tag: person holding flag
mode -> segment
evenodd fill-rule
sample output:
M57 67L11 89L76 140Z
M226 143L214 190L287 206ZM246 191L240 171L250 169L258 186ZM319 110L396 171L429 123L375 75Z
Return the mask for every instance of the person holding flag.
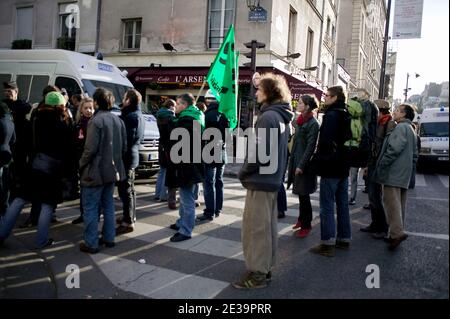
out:
M225 138L226 130L229 126L229 121L223 114L219 112L219 105L214 95L208 90L205 96L205 100L207 107L205 114L205 129L212 128L220 130L221 135L221 139L219 147L221 150L220 154L214 154L215 148L211 150L210 154L214 159L212 163L204 163L205 180L203 186L204 190L205 208L204 213L196 218L196 222L208 222L213 220L214 216L217 217L220 215L223 205L223 192L224 188L223 179L224 168L226 163L226 151Z

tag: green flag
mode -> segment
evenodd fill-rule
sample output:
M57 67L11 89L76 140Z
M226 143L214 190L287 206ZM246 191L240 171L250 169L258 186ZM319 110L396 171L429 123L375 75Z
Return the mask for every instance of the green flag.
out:
M237 126L237 103L238 81L238 54L235 50L234 45L235 47L234 29L232 24L211 67L207 76L207 81L211 91L219 103L219 112L223 113L229 121L231 130Z

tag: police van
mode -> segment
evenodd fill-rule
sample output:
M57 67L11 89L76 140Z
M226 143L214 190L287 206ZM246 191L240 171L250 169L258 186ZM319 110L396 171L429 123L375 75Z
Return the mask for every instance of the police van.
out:
M54 85L60 88L65 88L71 97L74 93L92 97L96 88L103 87L111 91L114 95L116 102L113 112L120 115L119 105L125 92L133 86L124 73L111 63L96 58L92 56L70 51L55 49L53 50L0 50L0 83L14 81L18 84L19 92L19 98L32 104L42 100L42 91L46 85ZM158 167L158 148L159 134L155 117L150 114L144 114L145 124L144 142L140 146L140 163L137 171L142 174L147 173L152 174L156 172ZM4 98L1 90L0 99Z
M432 162L439 162L448 163L449 159L449 107L441 107L439 108L434 108L424 109L422 113L418 115L419 131L419 135L421 142L421 148L419 154L419 163L422 164Z

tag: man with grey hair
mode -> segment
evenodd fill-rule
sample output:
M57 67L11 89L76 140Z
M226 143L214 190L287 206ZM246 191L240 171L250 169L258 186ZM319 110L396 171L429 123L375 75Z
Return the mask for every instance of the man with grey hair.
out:
M374 181L383 185L383 201L389 226L389 250L395 250L402 241L406 240L408 236L404 231L404 227L406 208L407 191L413 171L413 167L417 162L418 156L417 141L417 137L412 126L412 121L415 116L415 110L410 104L401 104L395 110L393 116L397 124L394 130L386 136L381 152L376 165L376 169L374 175Z

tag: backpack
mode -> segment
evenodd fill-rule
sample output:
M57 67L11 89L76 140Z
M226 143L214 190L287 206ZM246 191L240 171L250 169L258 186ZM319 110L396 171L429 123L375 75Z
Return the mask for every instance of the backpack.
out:
M351 99L347 104L348 111L351 117L350 124L351 134L351 138L344 143L346 147L348 152L349 163L350 167L366 167L369 159L370 153L370 146L369 135L364 120L365 115L363 107L359 101Z

